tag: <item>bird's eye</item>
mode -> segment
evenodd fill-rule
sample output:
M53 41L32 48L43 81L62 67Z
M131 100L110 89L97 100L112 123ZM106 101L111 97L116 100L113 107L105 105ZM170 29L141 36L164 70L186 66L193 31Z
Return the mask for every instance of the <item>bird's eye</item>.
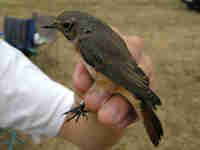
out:
M69 29L71 25L71 23L67 22L66 21L63 25L64 28Z
M64 30L67 32L70 32L71 31L74 24L70 22L67 22L63 23Z

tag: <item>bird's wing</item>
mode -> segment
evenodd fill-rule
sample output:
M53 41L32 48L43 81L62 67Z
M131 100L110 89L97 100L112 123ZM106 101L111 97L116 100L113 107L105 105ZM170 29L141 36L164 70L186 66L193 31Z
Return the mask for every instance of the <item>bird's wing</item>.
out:
M112 37L102 32L98 33L92 34L83 38L80 38L79 42L79 46L81 54L86 62L93 67L94 67L97 72L101 72L115 83L128 90L134 94L134 95L140 99L149 99L148 102L153 104L151 105L156 105L156 104L160 105L160 101L158 97L150 90L149 86L149 82L148 78L143 71L139 68L134 59L131 55L127 48L123 48L120 43L113 40ZM153 97L157 97L153 100L151 97L153 93Z
M124 46L123 40L119 41L121 40L116 41L111 37L102 33L96 33L86 37L79 40L79 45L80 51L86 62L90 65L95 68L97 72L101 72L112 80L117 83L121 83L120 80L127 81L128 81L133 84L131 81L135 81L133 82L140 87L147 88L149 83L148 78L142 70L137 65L135 60L131 55L127 47ZM123 82L122 85L123 87Z

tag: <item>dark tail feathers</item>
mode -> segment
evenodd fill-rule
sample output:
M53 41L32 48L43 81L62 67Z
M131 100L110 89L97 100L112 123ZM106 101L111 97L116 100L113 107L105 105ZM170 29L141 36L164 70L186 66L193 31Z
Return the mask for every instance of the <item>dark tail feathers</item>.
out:
M159 146L158 145L160 142L161 138L163 135L163 129L160 121L156 115L153 111L152 108L151 108L146 104L142 102L141 104L142 112L141 110L143 117L144 121L144 125L150 139L155 146Z
M148 89L142 92L135 96L144 103L147 104L152 108L156 110L157 109L156 106L160 106L161 104L160 98L149 88Z

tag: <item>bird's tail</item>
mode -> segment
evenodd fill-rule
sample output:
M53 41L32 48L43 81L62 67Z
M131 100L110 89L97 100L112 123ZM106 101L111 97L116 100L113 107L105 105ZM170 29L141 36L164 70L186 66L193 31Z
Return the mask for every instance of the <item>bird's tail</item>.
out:
M136 94L136 97L142 101L142 102L146 104L151 108L155 109L156 110L157 109L156 106L160 106L162 104L159 97L150 89L148 89L148 90L140 94L142 95L138 96Z
M141 112L143 117L144 125L150 139L155 146L157 146L160 142L161 138L163 135L163 129L160 121L156 115L153 111L151 107L149 107L149 105L144 103L143 101L141 104Z

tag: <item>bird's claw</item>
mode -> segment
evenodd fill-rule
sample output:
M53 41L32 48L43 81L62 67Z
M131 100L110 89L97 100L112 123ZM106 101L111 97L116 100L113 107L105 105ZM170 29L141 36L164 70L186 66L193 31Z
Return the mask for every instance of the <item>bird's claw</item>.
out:
M74 108L73 108L70 110L64 113L64 115L68 115L70 113L72 114L69 116L70 117L65 120L67 121L72 121L70 120L75 119L76 122L78 122L78 120L79 120L81 116L86 118L88 121L88 112L85 108L85 104L82 102L81 101L80 105Z

